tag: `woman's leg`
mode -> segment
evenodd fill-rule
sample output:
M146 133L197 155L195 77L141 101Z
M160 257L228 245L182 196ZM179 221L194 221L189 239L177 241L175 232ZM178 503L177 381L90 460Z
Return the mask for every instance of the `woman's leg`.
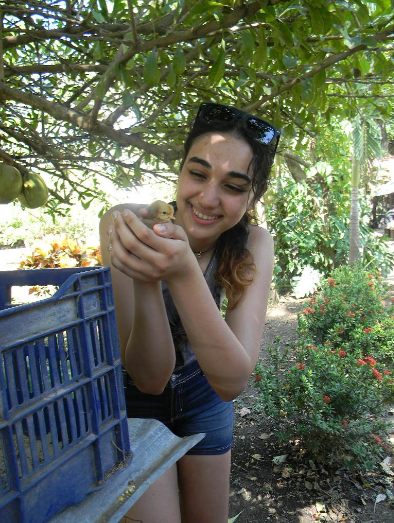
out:
M228 523L229 487L229 483L231 460L231 450L224 454L216 455L186 455L179 460L178 465L178 477L181 501L182 519L182 523Z
M137 501L122 519L120 523L181 523L178 488L177 469L175 464L156 480Z

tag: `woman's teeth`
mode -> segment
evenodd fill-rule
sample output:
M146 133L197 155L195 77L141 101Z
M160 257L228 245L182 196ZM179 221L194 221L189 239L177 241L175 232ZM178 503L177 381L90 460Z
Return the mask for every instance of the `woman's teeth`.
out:
M217 216L212 216L204 214L198 211L193 207L193 211L196 216L202 219L209 220L213 220L217 218Z

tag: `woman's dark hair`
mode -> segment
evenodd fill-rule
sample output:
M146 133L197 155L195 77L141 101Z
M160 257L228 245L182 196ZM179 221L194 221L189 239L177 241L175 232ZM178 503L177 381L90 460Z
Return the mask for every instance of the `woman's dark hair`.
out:
M217 284L225 288L228 301L228 309L235 308L243 293L245 287L253 283L256 269L252 255L246 247L249 234L249 225L254 219L254 211L247 211L240 221L235 226L221 234L217 244L218 266L215 278ZM241 119L236 119L225 126L212 124L201 121L195 121L186 139L184 146L184 152L181 164L181 170L193 143L202 136L214 132L223 132L244 140L249 144L253 152L253 156L248 170L252 176L252 192L253 196L251 202L254 207L267 189L272 165L275 153L272 146L260 143L248 134Z

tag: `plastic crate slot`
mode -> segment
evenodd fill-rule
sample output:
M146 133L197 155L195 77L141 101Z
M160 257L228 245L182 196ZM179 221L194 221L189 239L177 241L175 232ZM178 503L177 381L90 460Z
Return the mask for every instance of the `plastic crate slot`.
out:
M0 436L0 492L5 492L9 490L9 483L8 479L9 473L9 469L8 464L6 458L5 446L3 441L4 435L4 431L1 431Z
M104 375L95 380L95 387L96 397L98 400L97 404L99 416L99 425L102 425L109 420L113 418L113 413L111 393L110 391L109 374Z
M30 458L30 462L29 464L30 449L30 445L29 438L24 436L27 431L26 420L22 420L14 424L13 429L14 442L16 454L19 476L21 478L26 477L32 469L31 457Z
M106 361L103 343L104 337L102 325L102 318L99 318L90 322L90 333L92 344L92 348L94 361L94 365L96 368L106 363Z

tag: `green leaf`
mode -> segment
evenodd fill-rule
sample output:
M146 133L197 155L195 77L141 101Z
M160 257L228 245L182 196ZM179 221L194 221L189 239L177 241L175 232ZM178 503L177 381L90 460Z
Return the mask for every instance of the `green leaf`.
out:
M126 91L125 90L122 94L122 101L125 107L129 107L133 105L134 103L134 99L130 92Z
M254 35L251 32L247 31L243 31L242 34L242 46L244 50L245 54L245 59L250 60L253 54L255 39Z
M211 84L218 84L222 79L224 75L225 71L225 52L222 46L219 51L219 53L215 63L211 69L208 76L209 79Z
M171 65L171 67L169 69L166 80L168 85L171 87L172 87L176 84L177 76L174 71L173 65Z
M171 64L171 60L167 53L162 49L159 49L158 52L160 59L161 63L166 66L169 67Z
M313 82L311 79L307 79L302 81L302 97L303 101L309 105L312 103L314 98L315 94L313 86Z
M96 10L93 10L92 13L94 18L97 22L102 23L106 22L106 21L105 17L101 14L102 13Z
M369 47L376 47L378 44L377 40L371 36L361 37L360 43L368 46Z
M250 79L250 78L243 69L240 72L239 78L235 83L234 85L236 89L240 89L239 88L244 86Z
M99 0L99 4L101 9L101 13L105 16L107 17L108 15L108 11L107 7L106 0Z
M365 77L370 71L371 64L370 63L366 58L362 57L360 57L358 63L360 71L361 71L362 77Z
M186 57L181 47L178 47L174 56L172 67L176 75L180 75L185 71L186 67Z
M232 518L231 517L228 521L228 523L234 523L239 516L240 516L243 511L241 511L241 512L237 514L237 515Z
M313 76L314 89L317 90L321 89L324 86L326 78L326 71L324 70Z
M113 157L116 159L121 157L122 153L122 148L117 144Z
M253 60L255 67L259 69L265 65L267 61L267 38L266 33L262 27L259 27L257 34L257 46L255 49Z
M208 1L203 2L194 4L190 11L192 15L203 15L209 13L218 9L222 10L222 4L218 2Z
M270 25L276 30L280 40L282 41L282 45L286 46L293 49L294 45L293 36L289 28L283 23L276 20L272 22L270 22Z
M129 129L129 132L133 134L134 133L140 133L149 132L149 129L146 127L138 125L134 126Z
M324 20L321 13L320 9L317 7L316 8L309 3L308 4L308 8L309 14L311 21L311 25L312 29L315 34L322 34L324 31Z
M160 71L157 62L155 48L149 55L144 65L143 78L148 87L153 87L157 85L159 81L160 77Z
M292 69L293 68L298 64L299 60L298 58L294 58L287 54L283 56L283 62L284 66L288 69Z

